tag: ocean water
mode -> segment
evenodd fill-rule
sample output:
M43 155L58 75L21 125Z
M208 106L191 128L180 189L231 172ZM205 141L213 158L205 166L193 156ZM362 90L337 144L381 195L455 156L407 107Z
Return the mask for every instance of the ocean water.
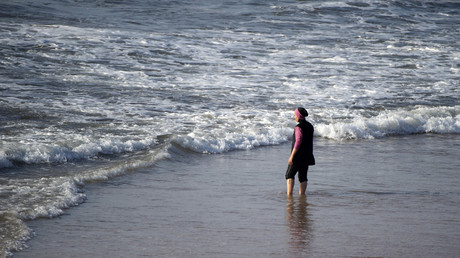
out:
M457 257L460 252L460 218L460 199L458 171L460 171L460 136L428 134L391 137L373 140L354 141L343 144L320 138L315 141L315 153L320 165L309 168L309 185L306 197L286 196L284 173L290 147L289 143L245 151L235 151L214 155L185 153L172 149L171 160L161 160L151 167L137 169L135 173L84 186L88 201L79 207L73 208L57 219L40 219L26 222L37 236L27 243L28 247L14 257L249 257Z
M458 134L460 130L460 3L453 1L196 1L94 1L14 0L0 5L0 250L6 254L19 250L33 233L23 221L62 215L64 209L83 203L86 199L83 186L137 171L171 157L171 148L185 152L220 154L236 150L249 150L263 146L278 145L289 141L292 133L294 107L305 106L310 114L309 119L315 126L315 136L338 144L414 134Z

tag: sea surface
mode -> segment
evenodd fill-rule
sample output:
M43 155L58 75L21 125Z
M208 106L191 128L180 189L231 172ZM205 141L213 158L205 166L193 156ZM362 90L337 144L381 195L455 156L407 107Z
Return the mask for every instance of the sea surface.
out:
M70 208L86 202L85 186L97 182L109 182L115 178L141 170L175 157L174 152L220 155L239 150L254 150L265 146L280 145L290 140L294 124L293 111L297 106L305 106L310 114L308 118L315 127L316 139L340 146L395 137L419 137L423 135L447 135L457 139L460 131L460 3L456 1L305 1L205 0L201 1L91 0L14 0L2 2L0 10L0 256L23 249L34 233L25 223L40 218L56 218ZM445 164L447 177L458 186L451 174L459 170L455 159ZM433 148L434 156L452 151ZM459 198L459 193L449 189L449 198ZM404 162L404 155L394 163Z
M37 219L26 223L36 234L27 244L28 248L16 253L15 257L181 257L291 257L300 258L347 257L458 257L460 253L460 197L458 172L460 168L460 136L453 134L419 134L349 142L342 144L321 137L315 141L315 154L319 164L309 168L307 195L287 197L284 173L290 148L289 143L245 151L235 151L214 155L186 153L171 149L171 159L161 160L151 167L139 168L136 172L109 180L85 185L86 203L68 210L57 219Z

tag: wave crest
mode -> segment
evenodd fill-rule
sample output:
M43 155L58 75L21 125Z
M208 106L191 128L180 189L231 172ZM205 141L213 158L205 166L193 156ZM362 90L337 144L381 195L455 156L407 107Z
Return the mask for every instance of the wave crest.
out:
M142 140L125 140L107 137L107 138L98 140L85 137L85 138L73 136L76 140L65 142L60 142L52 144L42 143L32 141L27 143L18 143L7 145L0 152L0 168L11 167L15 164L35 164L58 163L65 163L71 161L92 159L100 155L106 155L119 154L127 152L131 152L145 149L155 143L155 139L150 137Z
M253 129L240 132L226 132L223 130L216 131L209 135L198 132L193 132L184 136L176 137L172 142L192 151L200 153L221 153L234 150L248 150L260 146L275 145L287 141L288 135L293 132L291 129L281 128L270 128L261 130Z
M337 140L350 139L371 139L394 135L401 135L427 133L438 133L442 134L449 133L460 133L460 105L453 107L420 107L410 110L401 110L384 112L374 117L367 118L361 117L354 118L351 122L346 122L342 121L329 123L330 124L320 123L315 126L316 132L316 136Z

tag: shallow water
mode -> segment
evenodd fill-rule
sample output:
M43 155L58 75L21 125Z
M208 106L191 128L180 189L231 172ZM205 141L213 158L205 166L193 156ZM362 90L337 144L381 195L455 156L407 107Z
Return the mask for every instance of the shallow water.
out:
M40 220L29 223L38 236L29 242L30 248L18 253L18 258L45 254L49 257L68 256L90 256L223 257L259 256L270 257L454 257L459 254L460 222L458 218L460 199L458 171L460 167L458 159L460 139L457 135L417 135L338 144L330 141L320 140L316 142L318 165L310 168L308 193L305 199L295 195L291 198L286 198L284 172L289 150L288 145L266 147L251 151L241 151L217 155L177 154L174 161L163 161L151 168L107 182L86 186L88 201L79 207L69 210L68 215L52 220Z

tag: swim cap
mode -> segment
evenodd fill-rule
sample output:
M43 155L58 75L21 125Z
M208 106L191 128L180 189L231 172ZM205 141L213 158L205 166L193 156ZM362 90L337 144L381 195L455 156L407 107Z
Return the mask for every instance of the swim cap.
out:
M306 109L302 107L298 107L295 111L295 115L301 120L304 120L308 115L308 113Z

